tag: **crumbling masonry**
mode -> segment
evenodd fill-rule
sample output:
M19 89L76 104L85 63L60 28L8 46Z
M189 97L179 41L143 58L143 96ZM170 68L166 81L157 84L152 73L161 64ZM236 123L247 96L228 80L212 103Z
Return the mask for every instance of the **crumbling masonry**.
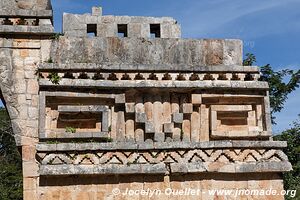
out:
M101 8L94 7L92 13L83 15L63 14L63 35L54 34L51 5L50 0L0 0L0 78L1 96L10 115L16 141L23 155L24 200L45 199L49 200L76 199L149 199L143 196L113 196L112 189L117 187L123 192L126 188L135 189L173 189L198 188L205 192L211 189L283 189L282 172L291 170L291 165L282 150L286 146L286 142L273 142L272 136L268 90L268 83L260 81L259 68L250 66L242 66L242 42L238 40L180 39L180 27L176 20L168 17L157 18L151 17L103 16ZM200 197L185 196L184 199L213 199L217 198L203 193ZM270 199L268 196L242 196L235 199ZM172 197L162 195L153 199L182 199L181 195ZM279 194L272 199L284 199Z

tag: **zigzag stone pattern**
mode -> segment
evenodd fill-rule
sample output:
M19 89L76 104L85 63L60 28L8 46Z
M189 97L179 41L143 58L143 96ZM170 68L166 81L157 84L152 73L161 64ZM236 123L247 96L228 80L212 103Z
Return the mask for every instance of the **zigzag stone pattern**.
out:
M269 149L271 150L261 149L255 150L251 149L215 150L209 150L193 149L195 150L179 151L159 151L137 152L102 152L72 153L56 153L58 154L53 153L47 154L43 157L41 157L41 164L57 165L58 164L90 165L99 164L117 164L121 165L136 164L147 164L170 163L181 163L204 162L221 162L230 163L253 162L258 162L262 161L267 162L272 161L276 162L287 161L287 157L281 150ZM37 154L42 156L42 154Z
M145 173L173 173L186 172L191 167L193 172L215 171L228 172L251 172L252 170L269 171L266 166L273 165L273 170L282 170L282 167L290 168L290 165L284 165L289 162L287 157L283 151L275 147L243 148L221 148L217 146L209 148L195 149L188 148L174 149L133 149L131 148L119 150L115 149L109 150L94 150L88 149L64 151L49 151L51 152L42 151L37 154L38 160L41 166L41 173L48 173L49 166L52 174L56 172L53 168L67 167L94 168L99 167L103 169L123 168L124 170L114 172L116 173L130 173L139 173L139 170L145 168L151 168L147 171L141 170ZM92 173L90 170L81 170L81 173L86 174ZM160 166L166 170L158 170L154 166ZM67 170L59 172L68 174L73 172ZM257 168L250 169L249 166L256 166ZM139 167L137 171L135 167Z
M63 17L63 33L54 34L53 13L50 0L0 0L0 97L10 116L15 140L22 157L24 200L37 200L132 199L132 196L111 197L113 188L162 189L167 186L176 189L185 189L189 186L205 189L241 188L246 189L269 189L270 187L283 190L282 172L291 171L292 167L283 151L288 144L272 140L271 114L268 83L261 79L259 68L254 66L243 66L243 41L236 39L181 39L180 25L175 19L168 17L150 17L102 15L102 7L92 7L92 13L80 15L65 13ZM217 196L206 198L204 194L199 199L221 199ZM284 200L284 196L278 196L271 199ZM270 199L269 195L255 199ZM196 198L183 196L187 200Z

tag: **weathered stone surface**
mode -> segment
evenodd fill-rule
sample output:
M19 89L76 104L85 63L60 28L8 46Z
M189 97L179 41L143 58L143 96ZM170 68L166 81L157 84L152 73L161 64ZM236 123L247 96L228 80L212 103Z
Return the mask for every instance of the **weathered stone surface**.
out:
M6 11L10 11L6 13L10 13L13 12L16 10L22 9L21 12L25 12L24 10L32 11L45 10L51 10L51 1L49 0L17 0L13 1L7 0L2 0L0 3L1 10ZM30 16L32 16L31 14Z
M91 14L75 15L65 13L63 22L64 36L53 35L52 16L50 0L11 1L3 0L0 4L1 23L0 30L0 93L11 118L15 139L22 152L25 200L40 199L114 199L110 191L117 186L122 190L126 188L146 188L163 189L168 187L181 188L193 187L205 190L221 188L255 188L264 189L272 187L281 190L283 186L280 173L293 169L282 149L287 146L286 142L273 142L271 136L271 118L269 101L268 84L259 80L260 76L258 67L242 66L242 42L238 40L198 39L180 39L180 25L172 18L135 17L123 16L102 16L102 8L94 7ZM200 197L186 199L208 199L204 195ZM137 196L129 199L141 199Z
M1 25L0 28L0 33L18 34L23 34L40 35L49 35L53 34L54 30L53 26L52 25L34 26L17 26Z
M52 70L56 69L77 70L81 69L86 70L96 70L98 69L109 70L113 69L118 70L134 71L136 70L143 71L152 70L150 71L161 70L176 71L180 71L185 70L183 71L198 72L211 72L209 73L218 72L234 72L239 73L237 72L259 73L259 68L254 66L227 65L207 66L195 65L194 67L185 65L177 65L175 64L171 66L163 63L158 65L144 64L140 64L138 63L133 65L124 63L118 64L110 64L102 63L98 64L94 63L39 63L39 70Z
M139 145L134 143L129 142L117 143L114 142L110 143L101 143L95 144L91 143L81 144L75 144L79 149L86 150L95 150L95 148L101 150L115 150L119 149L124 150L133 149L140 150L161 149L159 150L166 149L190 149L197 148L202 149L225 148L268 148L281 149L287 147L287 142L281 141L249 141L243 140L245 141L218 141L196 142L182 142L156 143L144 145L140 144ZM40 144L42 143L36 145L36 149L43 152L47 151L51 152L52 151L63 151L67 150L72 151L76 150L74 146L72 145L69 146L67 143L62 143L58 144L67 147L62 150L57 148L57 144Z
M221 60L216 63L211 63L209 58L203 59L203 51L209 51L205 48L212 48L208 50L213 52L215 47L208 47L203 44L203 40L192 40L158 39L154 40L150 39L130 38L89 38L67 37L60 37L52 46L52 52L51 56L55 62L62 63L74 62L79 63L87 62L100 64L101 63L108 63L116 65L121 64L130 64L134 66L137 64L144 64L148 65L151 64L155 67L154 70L161 70L160 65L168 65L170 69L177 66L180 67L187 66L184 68L193 68L197 66L222 65L226 62L227 65L242 65L240 58L242 54L241 48L236 57L232 57L230 61ZM235 44L241 47L241 41L237 40L225 40L219 42L225 45L228 44ZM188 47L189 51L180 52L180 50ZM68 51L63 51L64 48L68 48ZM175 56L180 53L180 57ZM192 54L195 58L191 59ZM156 51L156 54L151 53Z
M173 115L173 121L176 123L183 123L183 113L173 113L172 117Z
M50 80L42 79L38 81L41 86L46 86L67 87L90 88L98 87L101 88L159 88L163 87L172 88L188 88L193 87L191 88L208 89L206 88L214 89L218 88L229 89L235 88L236 89L245 89L243 88L265 90L269 87L267 82L262 82L256 83L250 82L230 81L226 82L228 84L223 84L224 82L217 82L211 81L207 82L203 81L202 82L176 81L166 81L162 82L148 81L130 81L126 80L122 81L106 82L100 82L92 80L73 80L65 79L61 80L59 85L55 85Z

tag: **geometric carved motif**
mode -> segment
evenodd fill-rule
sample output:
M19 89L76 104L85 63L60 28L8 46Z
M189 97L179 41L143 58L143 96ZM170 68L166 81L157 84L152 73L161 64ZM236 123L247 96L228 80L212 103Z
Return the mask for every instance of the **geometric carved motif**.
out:
M247 96L241 97L235 95L209 94L170 92L135 91L115 94L99 93L90 98L80 93L72 93L59 98L61 94L51 93L47 97L45 126L39 131L46 132L46 138L55 138L88 137L92 138L108 137L115 141L129 141L144 142L148 140L156 142L162 142L181 141L192 142L207 141L212 137L243 138L263 135L267 135L266 125L264 100L261 96L251 97ZM65 133L67 127L71 126L76 128L76 134L71 134ZM77 104L71 103L76 100Z
M175 163L187 163L210 162L237 163L241 163L258 162L262 161L267 162L277 162L288 161L287 156L281 150L275 149L227 149L223 150L219 149L193 149L195 150L159 151L143 151L145 152L128 151L110 152L110 151L82 153L39 153L37 154L40 164L45 165L59 165L63 164L84 165L100 165L111 164L120 165L143 164Z

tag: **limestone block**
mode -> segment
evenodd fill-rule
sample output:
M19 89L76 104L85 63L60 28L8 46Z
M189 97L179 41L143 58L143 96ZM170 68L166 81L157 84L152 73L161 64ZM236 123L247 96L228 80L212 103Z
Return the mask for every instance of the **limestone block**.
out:
M178 95L174 94L172 94L171 96L171 100L172 104L171 102L172 113L179 113L180 106L179 105L179 99Z
M25 161L27 162L23 162L23 175L24 179L26 177L37 177L39 176L39 172L38 174L39 167L38 164L34 161L27 161L29 162Z
M27 200L38 200L38 196L37 195L36 190L25 190L23 193L23 197L25 200L29 199Z
M174 128L173 135L173 140L176 141L181 141L181 132L182 132L180 128Z
M200 124L201 126L200 113L198 112L193 112L191 115L191 141L194 142L198 142L200 137L200 128L201 130Z
M205 105L201 105L200 110L201 125L200 136L200 141L209 141L209 109L205 107L207 106Z
M163 103L163 122L166 123L171 123L172 119L171 120L172 116L172 112L171 108L170 99L169 95L163 95L162 99Z
M26 177L28 178L23 178L23 186L24 190L33 190L37 189L37 178L32 178Z
M106 33L107 25L106 23L100 23L98 24L97 25L97 36L100 37L107 37L107 31Z
M26 106L23 106L18 109L19 113L19 118L22 119L28 119L28 110Z
M125 103L125 107L126 113L134 113L135 111L135 103Z
M251 111L252 109L252 105L212 105L211 108L212 111L237 111L235 112L240 111Z
M78 30L85 30L85 34L87 30L87 28L86 24L84 24L84 17L81 15L77 15L66 13L64 13L63 16L63 31L67 36L70 33L76 32Z
M92 15L97 16L102 16L102 7L92 7Z
M163 122L163 106L161 102L161 98L160 96L156 96L156 98L153 104L153 125L154 123L155 132L160 133L164 130L162 130L163 128L162 124Z
M116 114L115 109L113 106L111 109L111 138L116 139L117 127L117 123L116 125L117 121L117 112Z
M191 114L193 111L193 104L187 103L183 103L182 106L182 110L184 114Z
M15 2L17 2L17 7L20 9L29 9L27 10L33 9L35 3L37 3L33 0L31 0L23 1L25 0L20 0ZM13 5L12 3L11 5Z
M27 93L32 94L38 94L39 88L38 82L35 80L30 79L29 81L28 79L27 86Z
M203 50L205 62L209 65L217 65L222 63L223 61L223 41L221 40L204 40L203 43L206 48L204 49Z
M109 130L109 112L106 111L102 113L102 117L101 128L103 132L108 132Z
M211 129L213 131L217 131L218 129L217 113L216 111L215 111L211 111L211 119L210 117Z
M50 19L39 19L39 25L52 25L52 23Z
M161 27L161 38L171 38L172 36L172 25L168 23L164 23L160 25Z
M22 160L25 161L35 161L35 152L36 154L35 146L31 145L33 146L29 146L25 145L27 146L22 146Z
M202 95L200 94L192 94L192 104L194 104L198 105L202 104Z
M136 98L136 102L135 111L137 113L145 113L144 103L143 100L142 96L139 96L139 95L134 98Z
M37 107L28 107L28 114L29 118L33 119L37 119L38 117L39 111Z
M71 31L66 31L65 34L66 36L77 37L85 37L87 36L87 32L86 29L77 29L79 30Z
M153 109L152 96L150 95L146 95L145 97L145 101L144 105L147 118L147 121L153 121Z
M41 48L40 46L41 50L41 57L40 59L41 61L45 61L49 60L50 56L50 50L52 42L51 40L43 40L40 42Z
M153 122L145 122L145 133L155 133L155 126L154 126Z
M171 37L174 38L181 38L181 28L179 24L175 24L171 26Z
M131 23L129 24L128 25L128 37L142 37L141 28L141 24L137 23Z
M16 93L19 94L25 94L26 92L26 84L25 80L20 79L22 80L17 80L15 83L14 88ZM33 92L35 92L35 85L30 85L34 87L30 88L32 89L31 93L32 91L32 94L34 94Z
M138 123L144 123L148 120L147 119L146 113L135 113L135 121Z
M135 135L134 131L135 129L134 124L134 120L129 119L127 120L126 121L126 139L129 140L133 140L134 138L134 133Z
M17 96L18 104L21 105L25 105L26 103L26 99L27 99L25 94L21 94Z
M149 24L142 23L141 26L141 37L144 38L149 38L150 36L150 28Z
M183 113L174 113L172 114L173 120L172 118L173 122L178 123L183 123Z
M164 126L164 132L167 133L173 133L174 127L174 123L166 123L162 126Z
M159 142L163 142L165 139L165 134L162 132L156 132L154 135L154 141Z
M120 112L117 112L116 130L116 134L118 142L119 141L124 141L125 137L125 119L124 112L122 111L118 111Z
M136 129L135 132L135 138L138 143L143 142L144 142L144 130L142 129Z
M118 34L116 33L118 32L117 28L117 24L113 23L111 24L106 24L106 37L117 37Z
M115 103L118 104L124 104L126 101L125 94L120 94L116 95L115 99Z
M35 72L36 71L25 71L25 78L28 79L34 79L36 77Z
M256 126L256 120L255 111L249 111L248 114L247 122L248 126Z
M185 141L190 141L191 137L191 124L190 120L183 120L182 127L183 134L182 136L182 140Z
M256 112L257 126L262 129L263 129L263 122L262 115L263 117L262 112L262 105L256 105Z

